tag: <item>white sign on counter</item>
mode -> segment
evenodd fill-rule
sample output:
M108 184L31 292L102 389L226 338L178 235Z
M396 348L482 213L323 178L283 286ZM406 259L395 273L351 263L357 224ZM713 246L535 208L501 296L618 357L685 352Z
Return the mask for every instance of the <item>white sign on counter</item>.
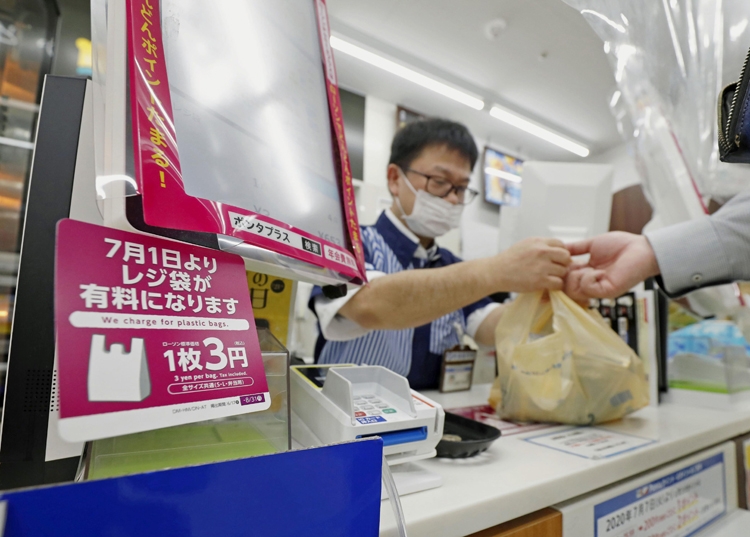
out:
M681 469L671 474L596 505L594 509L595 537L690 537L726 512L726 500L724 454L721 453Z
M591 459L599 459L613 456L656 442L653 440L593 427L578 427L526 438L528 442L547 447L581 457Z

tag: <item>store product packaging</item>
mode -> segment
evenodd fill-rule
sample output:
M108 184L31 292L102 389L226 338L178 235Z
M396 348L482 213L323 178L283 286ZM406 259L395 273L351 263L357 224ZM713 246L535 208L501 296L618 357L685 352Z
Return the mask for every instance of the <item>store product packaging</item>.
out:
M549 300L543 300L543 292L520 295L507 309L496 329L497 362L499 375L493 387L490 402L502 418L523 421L557 422L571 424L593 424L618 419L649 404L649 385L643 362L597 313L585 310L562 292L549 292Z

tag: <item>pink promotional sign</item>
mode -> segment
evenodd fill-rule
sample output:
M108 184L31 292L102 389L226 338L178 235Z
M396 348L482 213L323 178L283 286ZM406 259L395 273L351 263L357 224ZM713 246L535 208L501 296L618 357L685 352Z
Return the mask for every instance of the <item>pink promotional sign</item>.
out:
M271 405L242 259L234 255L157 238L107 228L68 219L58 223L55 280L55 309L60 405L60 435L68 441L84 441L263 410Z
M164 57L159 4L157 0L128 0L128 50L136 177L139 190L143 197L144 218L149 225L234 236L252 244L343 274L357 284L366 282L364 256L356 210L350 165L343 130L343 116L329 40L330 36L324 0L315 0L325 74L342 202L345 219L349 250L278 220L241 208L188 195L182 180L167 70Z

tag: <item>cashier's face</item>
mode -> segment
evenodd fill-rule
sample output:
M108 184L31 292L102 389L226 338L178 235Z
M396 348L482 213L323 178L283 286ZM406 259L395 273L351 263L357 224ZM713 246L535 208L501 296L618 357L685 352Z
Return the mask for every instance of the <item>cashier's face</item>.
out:
M403 212L408 215L412 213L415 200L415 193L403 181L408 180L416 191L425 190L429 193L434 187L430 182L440 184L447 180L455 186L467 187L470 181L471 169L470 161L459 152L442 145L426 147L407 169L402 171L394 164L389 164L387 173L389 189L394 198L398 199ZM443 199L454 204L461 203L454 190ZM402 216L395 200L391 210L398 216Z

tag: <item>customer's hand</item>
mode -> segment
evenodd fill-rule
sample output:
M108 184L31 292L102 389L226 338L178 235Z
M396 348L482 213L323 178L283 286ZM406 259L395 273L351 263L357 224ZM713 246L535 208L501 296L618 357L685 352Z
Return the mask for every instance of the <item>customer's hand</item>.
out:
M494 257L495 270L502 283L498 291L521 292L531 292L541 290L559 290L563 288L563 282L571 262L570 254L561 241L555 239L537 238L529 238L515 244L507 250Z
M573 264L565 278L564 291L575 300L582 300L590 298L615 298L625 293L635 285L649 277L657 275L660 271L654 252L645 236L621 232L611 232L584 241L568 244L567 248L571 255L589 254L590 258L587 263Z

